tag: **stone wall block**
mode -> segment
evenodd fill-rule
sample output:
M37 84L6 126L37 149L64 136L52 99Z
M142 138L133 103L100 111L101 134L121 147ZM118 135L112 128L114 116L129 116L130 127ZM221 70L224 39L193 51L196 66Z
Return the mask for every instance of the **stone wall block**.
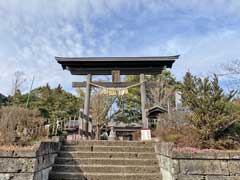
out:
M240 160L240 151L233 151L235 152L231 151L233 152L229 152L229 158L232 159L236 160Z
M208 176L207 175L206 180L240 180L240 176Z
M175 175L173 179L176 180L207 180L207 177L206 176L198 175Z
M168 157L162 155L161 157L160 155L160 163L162 168L170 172L171 172L172 168L171 166L172 164L172 159L171 159Z
M36 157L36 154L35 149L31 150L17 151L15 151L11 150L10 152L10 150L6 151L1 150L0 153L0 158L3 157L7 157L11 158L11 157L15 158L13 157L19 157L17 158L22 157Z
M33 174L31 173L17 173L19 174L14 173L6 174L7 173L1 174L0 172L0 180L33 180Z
M0 151L0 180L48 180L48 175L50 171L55 159L57 155L57 153L60 148L60 143L54 142L42 142L34 145L32 149L28 150L8 151Z
M158 156L162 178L162 180L240 180L240 151L226 151L210 150L192 151L181 149L175 149L171 144L167 143L158 143L155 149Z
M180 152L176 150L174 150L173 149L171 158L176 159L191 159L192 157L192 153L190 152Z
M0 158L0 172L15 173L21 173L25 172L29 173L30 172L34 172L35 168L35 163L36 159L32 158Z
M230 174L231 175L236 176L240 176L240 161L238 160L231 160L229 161L228 162L228 167Z
M222 175L226 176L229 175L228 165L227 161L219 160L203 160L194 159L190 160L179 160L180 166L180 173L184 175Z
M49 168L48 167L53 165L54 163L55 157L56 159L57 154L52 154L48 155L44 155L43 158L43 169L45 168Z
M223 160L227 160L231 157L229 157L229 153L227 152L222 152L218 151L220 152L202 152L192 153L192 159L206 159L217 160L215 159Z
M209 176L211 175L207 176L201 175L203 176L195 175L180 175L178 176L174 176L174 180L240 180L240 177L238 176Z
M170 172L172 174L178 174L180 170L179 165L179 164L178 160L175 160L170 158L166 156L160 155L159 158L160 162L159 160L160 168L161 168L165 170Z
M33 179L34 180L48 180L48 177L50 172L52 168L50 167L45 169L44 169L41 171L35 173Z
M155 151L157 154L161 154L161 147L162 143L155 143L154 145Z
M173 158L171 168L171 172L173 175L181 173L180 172L179 160L174 160Z

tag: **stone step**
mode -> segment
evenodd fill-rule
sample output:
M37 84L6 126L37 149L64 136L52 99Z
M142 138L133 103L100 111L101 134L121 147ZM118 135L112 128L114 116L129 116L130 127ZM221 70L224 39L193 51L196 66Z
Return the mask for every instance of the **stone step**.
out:
M66 141L62 144L67 145L73 145L90 146L95 146L99 145L104 146L146 146L148 147L152 146L153 143L150 141L109 141L97 140L99 141L93 140L82 140L78 141Z
M120 159L114 158L116 159L102 158L74 158L76 159L70 158L62 158L58 157L55 161L55 164L75 165L113 165L139 165L152 166L157 165L158 167L158 163L157 159Z
M148 159L156 159L156 155L154 153L150 153L134 152L90 152L72 151L61 151L58 153L58 157L75 158L131 158Z
M153 147L139 146L105 146L95 145L91 146L69 145L65 145L61 147L62 152L63 151L84 151L101 152L154 152L154 148Z
M53 167L53 171L56 172L76 172L95 173L143 173L141 174L148 173L158 173L159 171L159 166L129 166L111 165L60 165L55 164Z
M153 143L151 142L129 141L71 141L66 141L62 146L55 161L55 163L50 174L50 180L119 180L161 180L159 164L155 153Z
M137 173L86 173L80 172L76 173L60 172L51 172L50 175L50 180L161 180L161 177L159 173L143 173L145 174Z

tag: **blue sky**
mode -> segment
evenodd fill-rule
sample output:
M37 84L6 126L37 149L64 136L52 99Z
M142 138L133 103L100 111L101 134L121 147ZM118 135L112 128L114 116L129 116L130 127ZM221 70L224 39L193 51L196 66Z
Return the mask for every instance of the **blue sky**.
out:
M0 15L1 19L0 24L0 92L10 95L13 75L15 71L24 71L28 79L25 88L26 91L34 74L36 78L34 86L45 85L48 81L52 87L60 83L66 89L70 91L74 91L71 87L71 82L76 81L81 79L81 77L72 77L68 71L62 71L61 67L55 62L54 56L157 56L181 54L180 58L175 64L172 70L173 74L180 80L187 70L199 75L207 75L213 72L219 72L221 63L240 58L240 0L234 0L124 0L22 0L10 0L6 1L2 0L0 3Z

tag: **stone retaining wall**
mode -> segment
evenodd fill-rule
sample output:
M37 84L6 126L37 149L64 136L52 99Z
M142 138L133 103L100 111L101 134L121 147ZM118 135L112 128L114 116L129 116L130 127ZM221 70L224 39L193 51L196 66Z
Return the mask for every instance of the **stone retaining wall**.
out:
M240 180L240 151L197 151L184 151L180 149L175 149L172 144L168 143L159 143L155 145L155 149L158 155L159 163L162 176L162 180Z
M53 164L58 151L60 147L60 143L58 142L43 142L36 144L32 149L26 150L27 149L12 151L13 150L6 151L0 150L0 180L47 180L48 178L49 173Z

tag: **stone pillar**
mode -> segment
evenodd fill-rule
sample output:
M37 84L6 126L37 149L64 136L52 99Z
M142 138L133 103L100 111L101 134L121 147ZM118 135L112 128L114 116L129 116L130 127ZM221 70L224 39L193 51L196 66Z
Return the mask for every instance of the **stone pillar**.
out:
M140 74L140 78L141 88L140 86L141 92L141 106L142 116L142 120L143 128L148 128L148 120L146 116L146 112L145 108L146 102L146 91L145 82L144 84L145 79L144 74Z
M88 139L91 140L92 138L92 122L89 118L88 120L88 135L89 135Z
M110 134L108 140L113 141L116 139L116 133L114 131L114 126L109 127L111 128Z
M85 117L83 117L83 129L84 133L83 138L86 139L87 139L88 135L88 123L89 119L88 121L89 114L90 102L91 86L90 81L91 83L91 74L89 74L87 75L86 84L87 82L86 87L86 89L84 103L84 112L83 112Z
M99 140L100 133L99 129L100 131L100 126L98 122L97 121L96 128L96 133L95 140Z

